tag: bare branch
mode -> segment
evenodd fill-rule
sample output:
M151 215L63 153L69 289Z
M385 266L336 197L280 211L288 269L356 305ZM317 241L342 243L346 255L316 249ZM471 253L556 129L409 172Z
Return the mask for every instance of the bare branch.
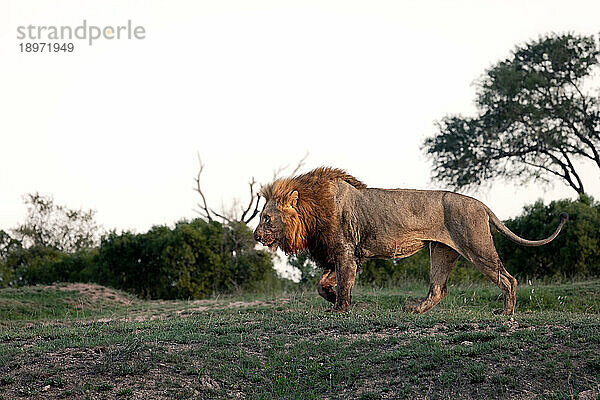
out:
M254 186L256 182L253 176L249 184L250 196L250 201L247 207L243 212L240 219L243 223L247 214L251 209L256 199L255 200L254 190Z
M218 214L214 209L210 208L201 187L200 180L204 165L201 160L200 155L198 155L200 165L198 173L195 179L196 184L195 191L199 193L201 197L201 202L197 205L199 206L198 213L209 221L213 221L213 216L221 219L225 222L230 223L237 222L246 224L253 220L259 213L260 195L255 189L258 183L253 176L248 184L250 197L246 207L238 207L238 203L237 198L230 211L222 211ZM308 151L298 163L290 175L296 174L304 165L309 154ZM285 165L274 170L273 177L275 181L289 165ZM240 208L242 212L238 219L237 212ZM221 210L225 209L222 205Z
M278 179L281 175L282 173L289 165L284 165L286 166L281 166L274 170L273 172L273 176L272 180L274 181Z
M309 154L308 150L305 155L300 159L297 165L290 175L294 175L304 166L305 162L309 155Z
M197 191L200 195L202 200L202 204L197 204L203 209L203 215L209 222L213 220L211 216L211 210L209 210L205 196L201 188L200 179L202 172L204 168L204 165L201 160L200 154L198 154L199 165L200 164L198 173L195 179L196 185L195 191Z
M252 213L248 219L244 220L242 220L242 222L247 223L251 221L259 212L258 207L259 207L260 199L260 194L256 194L256 198L255 207Z
M294 175L304 166L305 162L309 155L308 151L299 161L294 169L289 175L292 176ZM289 166L289 164L281 166L274 170L273 175L273 180L279 179L281 175Z
M233 222L234 220L223 215L218 213L212 209L210 209L210 213L211 212L216 216L229 223Z

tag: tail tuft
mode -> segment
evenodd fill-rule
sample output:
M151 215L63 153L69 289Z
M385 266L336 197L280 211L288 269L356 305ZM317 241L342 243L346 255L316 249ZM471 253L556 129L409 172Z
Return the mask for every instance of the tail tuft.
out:
M569 217L568 213L564 212L562 212L561 211L560 216L561 221L566 221L570 218Z

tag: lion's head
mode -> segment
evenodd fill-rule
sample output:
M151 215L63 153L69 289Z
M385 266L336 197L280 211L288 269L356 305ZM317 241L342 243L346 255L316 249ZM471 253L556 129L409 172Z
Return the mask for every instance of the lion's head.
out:
M305 248L306 229L300 217L299 213L298 202L299 194L297 190L283 191L280 181L276 181L274 184L264 188L261 192L262 196L266 198L266 203L261 213L259 223L254 233L254 238L272 250L274 250L278 247L287 253L294 253Z
M313 170L305 174L290 178L279 179L261 189L260 195L265 198L266 203L260 216L259 224L254 233L254 238L274 251L278 247L288 254L293 254L308 248L314 253L310 247L319 246L319 242L328 241L333 235L331 231L335 225L335 207L333 202L332 183L339 179L344 180L358 189L365 188L364 184L342 170L324 167Z

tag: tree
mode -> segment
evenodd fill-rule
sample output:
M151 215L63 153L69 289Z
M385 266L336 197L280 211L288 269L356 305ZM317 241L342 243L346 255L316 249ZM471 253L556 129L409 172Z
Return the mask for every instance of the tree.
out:
M11 253L21 248L22 248L22 243L19 241L11 237L8 233L3 230L0 230L0 261L4 260Z
M21 242L11 237L8 233L3 230L0 230L0 287L2 287L14 284L14 270L11 266L9 260L14 254L19 253L22 248Z
M26 195L24 201L28 206L27 216L24 223L12 231L25 247L39 246L44 247L49 247L62 252L74 252L78 250L95 246L98 242L98 234L99 228L94 219L95 212L91 210L73 210L61 205L56 204L51 196L44 196L37 193Z
M488 70L477 84L478 90L476 104L480 113L475 117L447 116L437 123L439 133L425 140L423 148L434 162L434 179L456 189L469 189L495 178L548 182L552 178L559 178L579 194L585 193L584 186L576 161L586 159L596 164L600 170L600 98L591 94L586 84L599 63L600 46L593 36L563 35L550 35L517 48L508 59L500 62Z

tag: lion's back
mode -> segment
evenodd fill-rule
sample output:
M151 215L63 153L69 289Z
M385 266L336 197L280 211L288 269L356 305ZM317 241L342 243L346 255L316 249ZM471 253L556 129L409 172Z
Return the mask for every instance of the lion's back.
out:
M415 235L425 240L434 239L447 230L447 224L459 225L472 218L481 219L486 212L486 207L479 201L471 197L443 190L391 189L369 188L358 190L345 183L337 183L336 201L338 205L341 224L350 223L361 227L363 234L374 237L378 240L384 240L389 237L396 237L412 231Z

